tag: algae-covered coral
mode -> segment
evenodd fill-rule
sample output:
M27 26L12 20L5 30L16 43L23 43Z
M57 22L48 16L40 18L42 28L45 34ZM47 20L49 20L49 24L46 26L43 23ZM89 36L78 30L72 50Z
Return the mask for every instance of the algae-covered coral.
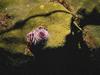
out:
M50 34L50 36L46 46L45 45L45 49L47 47L55 48L54 47L64 46L62 45L64 44L66 35L68 35L70 32L70 27L71 19L72 15L66 12L68 11L64 8L64 7L57 3L50 2L46 3L42 1L35 2L31 0L32 1L27 0L23 1L25 0L16 1L18 0L12 1L14 0L7 0L3 1L0 1L0 3L7 5L3 8L0 10L4 11L10 15L14 16L13 17L8 25L8 27L16 25L15 28L9 29L9 31L4 33L0 35L0 47L3 48L4 48L10 51L11 52L15 52L13 53L19 52L23 53L26 47L25 38L27 33L31 31L33 29L40 25L43 25L47 27ZM21 23L21 24L18 23L22 22Z

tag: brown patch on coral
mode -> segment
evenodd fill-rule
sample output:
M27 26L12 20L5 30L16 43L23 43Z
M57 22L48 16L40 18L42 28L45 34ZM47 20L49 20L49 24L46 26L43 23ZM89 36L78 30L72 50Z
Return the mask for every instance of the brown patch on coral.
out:
M57 2L61 4L62 5L71 12L73 12L73 8L71 4L72 3L68 3L70 2L66 0L49 0L52 2Z
M86 26L86 27L83 28L83 39L86 43L89 48L97 48L96 40L91 33L91 29L90 28Z
M3 29L7 28L8 24L8 23L12 17L13 16L11 16L8 14L4 12L0 12L0 27L1 29L0 30Z

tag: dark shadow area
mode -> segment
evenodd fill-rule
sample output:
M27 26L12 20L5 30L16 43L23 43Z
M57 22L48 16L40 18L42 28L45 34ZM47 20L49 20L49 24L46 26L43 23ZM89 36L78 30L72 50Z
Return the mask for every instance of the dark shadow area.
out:
M48 13L38 14L37 14L29 17L24 20L19 21L17 22L13 25L9 27L5 30L1 31L0 34L4 34L6 32L13 31L11 30L19 29L23 27L24 27L28 20L33 19L31 18L42 17L47 17L53 14L58 13L68 13L69 15L69 12L62 10L55 10Z
M0 74L4 75L8 75L10 74L13 75L11 74L17 75L19 74L23 75L27 74L27 75L31 73L31 72L34 73L35 73L36 69L35 71L35 62L33 61L35 61L33 57L24 55L20 53L18 53L14 54L7 51L7 49L1 48L0 49Z
M71 54L75 56L72 58L74 63L76 63L74 62L78 63L73 65L72 63L74 69L75 68L74 72L75 71L77 72L77 75L79 72L75 70L78 70L79 68L79 71L83 74L79 74L80 75L95 75L100 74L100 50L99 52L100 48L91 49L93 50L91 51L90 47L89 49L86 43L83 39L83 34L84 36L83 32L78 30L75 26L75 24L74 26L72 21L71 27L71 31L72 30L71 32L74 32L74 34L71 34L66 38L69 39L69 45L66 45L71 48L72 48L72 50L74 54ZM83 18L80 19L79 25L81 25L81 29L82 28L87 25L100 25L100 20L99 22L100 14L96 8L95 7L91 13L86 13L86 10L85 9L81 9L78 11L78 15L79 13ZM81 48L78 48L78 43L80 43ZM73 19L71 20L73 21ZM68 44L68 41L67 42ZM77 68L76 66L77 65Z
M82 19L81 17L80 24L83 28L84 25L100 25L100 20L99 22L100 18L100 14L96 7L92 10L92 12L91 13L87 13L85 8L79 10L77 13L79 14L83 17Z

